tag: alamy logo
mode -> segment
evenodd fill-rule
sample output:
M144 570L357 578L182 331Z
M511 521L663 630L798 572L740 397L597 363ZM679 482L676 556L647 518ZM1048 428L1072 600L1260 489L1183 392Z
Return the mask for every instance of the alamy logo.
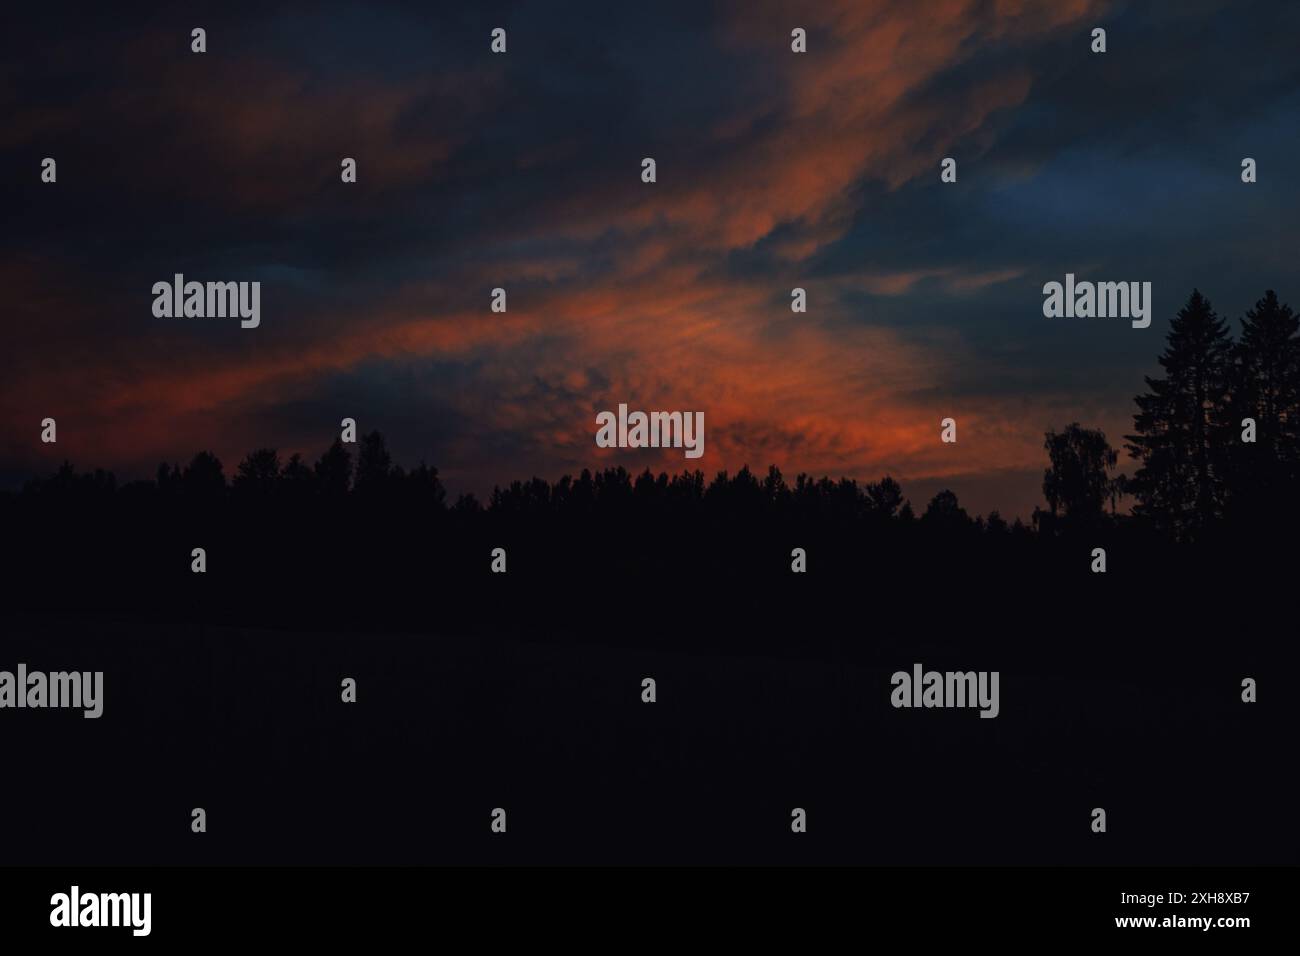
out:
M151 893L81 893L77 885L72 885L69 893L55 893L50 900L51 905L50 924L54 927L131 927L135 937L148 936L151 931Z
M1043 315L1050 318L1068 317L1097 318L1119 317L1132 319L1132 328L1147 328L1151 322L1151 282L1075 282L1074 273L1067 273L1064 284L1052 280L1043 286L1044 301Z
M162 280L153 284L152 291L154 296L153 315L158 318L187 317L241 317L241 328L257 328L260 323L260 281L212 282L185 281L183 274L175 274L172 284Z
M911 673L904 671L895 672L891 678L891 705L896 708L957 708L980 707L980 718L996 718L999 713L999 671L942 672L932 671L923 672L922 664L916 662Z
M0 670L0 708L60 708L83 709L83 718L98 719L103 713L103 672L55 672L48 674L36 671L28 672L25 663L18 663L16 673Z
M599 427L595 437L596 445L601 448L616 447L624 448L665 447L684 448L686 459L699 459L704 453L704 412L628 412L626 404L619 404L617 416L611 411L600 411L595 418Z

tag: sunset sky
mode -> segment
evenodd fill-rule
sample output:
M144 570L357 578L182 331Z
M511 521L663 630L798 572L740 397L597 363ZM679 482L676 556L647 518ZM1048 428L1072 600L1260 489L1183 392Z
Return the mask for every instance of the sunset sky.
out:
M319 456L347 416L384 433L399 464L435 464L452 494L605 465L713 472L748 465L872 480L891 473L917 505L950 486L969 510L1026 516L1041 499L1044 430L1078 420L1120 442L1175 311L1198 286L1233 325L1268 287L1299 306L1300 5L1279 3L900 2L690 3L300 5L290 14L251 4L143 5L69 17L54 3L6 16L0 63L0 272L6 301L0 325L0 486L10 487L65 460L135 479L206 447L231 471L255 446ZM704 411L705 455L595 448L595 414L623 402L634 409ZM1082 279L1153 282L1154 320L1144 331L1121 319L1044 319L1042 285L1070 272ZM236 319L154 318L151 286L180 272L188 279L262 282L261 327L244 331ZM40 444L40 420L58 420L58 445ZM958 420L957 445L939 442L941 418ZM958 183L940 183L940 159L957 159ZM206 28L208 53L190 53L191 28ZM1091 29L1108 30L1108 53L1090 53ZM791 313L790 289L808 290L808 313ZM509 52L492 55L489 32L505 27ZM792 28L808 30L808 54L790 52ZM1259 182L1241 183L1241 158L1257 159ZM358 160L358 183L340 182L342 158ZM45 156L58 160L57 184L39 182ZM508 313L488 309L495 286L508 290ZM656 158L658 182L641 183L641 158Z

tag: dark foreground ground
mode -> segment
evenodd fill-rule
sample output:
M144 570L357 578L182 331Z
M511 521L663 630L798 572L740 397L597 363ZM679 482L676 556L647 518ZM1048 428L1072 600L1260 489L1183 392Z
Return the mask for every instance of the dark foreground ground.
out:
M1155 654L1130 667L1096 659L1123 650L1124 639L1080 643L1075 667L1058 652L1030 654L973 627L945 642L914 633L871 633L787 654L619 645L617 620L588 626L583 635L542 633L531 639L401 633L302 633L152 620L69 620L51 615L6 620L3 666L105 671L105 716L26 710L0 713L5 773L0 798L5 863L184 863L723 862L1248 864L1298 862L1293 737L1279 722L1294 705L1287 679L1229 635L1199 660ZM989 721L972 710L894 710L889 704L889 674L918 660L937 669L1001 669L1001 715ZM1260 704L1240 703L1239 674L1262 669ZM208 813L208 833L190 832L190 810L202 806ZM342 677L358 680L358 703L340 702ZM508 833L489 832L492 808L507 809ZM1089 832L1091 808L1108 812L1108 833ZM641 703L641 678L657 679L658 702ZM790 833L790 811L808 811L808 833Z
M0 543L0 669L104 671L104 717L91 721L69 711L0 710L0 858L9 863L851 862L855 863L1252 864L1300 862L1296 777L1295 533L1273 522L1183 548L1119 523L1059 537L859 516L848 521L825 509L607 507L580 518L553 513L431 513L399 500L324 502L317 508L169 505L118 497L12 499ZM920 662L926 669L1000 671L1000 716L981 720L976 709L892 709L890 675ZM808 573L791 573L791 547L806 548ZM790 833L793 807L808 811L808 833ZM1091 573L1092 547L1107 548L1107 573ZM344 677L358 681L358 703L339 701ZM508 573L492 574L490 552L508 550ZM1258 703L1241 702L1242 678L1258 681ZM507 834L489 831L494 807L507 810ZM207 810L207 833L190 832L192 808ZM657 680L657 703L641 703L642 678ZM1107 833L1090 831L1092 808L1107 810ZM207 549L207 571L191 572L193 547Z

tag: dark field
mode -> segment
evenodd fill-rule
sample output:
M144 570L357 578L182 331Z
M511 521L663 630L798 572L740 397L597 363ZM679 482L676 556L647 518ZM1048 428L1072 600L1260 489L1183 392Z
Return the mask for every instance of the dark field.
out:
M618 645L617 622L525 640L428 634L302 633L144 620L87 626L49 616L10 623L4 643L6 665L105 671L104 717L93 721L69 711L8 711L4 715L6 854L11 863L315 863L821 861L864 863L1296 863L1294 749L1277 724L1290 692L1239 639L1191 661L1175 655L1171 636L1148 638L1171 652L1097 661L1126 643L1116 636L1078 644L1079 667L1063 663L1064 651L1011 654L1006 637L969 631L943 641L912 633L856 633L798 655ZM889 705L889 674L917 661L936 669L1001 669L1000 716L981 720L976 709L896 710ZM1238 672L1262 678L1259 704L1240 703ZM508 833L488 832L493 807L508 810ZM190 833L190 809L207 809L208 833ZM1108 809L1108 833L1089 832L1094 806ZM340 703L340 680L358 681L358 703ZM808 810L808 833L790 833L790 811ZM641 703L641 678L657 680L658 702Z

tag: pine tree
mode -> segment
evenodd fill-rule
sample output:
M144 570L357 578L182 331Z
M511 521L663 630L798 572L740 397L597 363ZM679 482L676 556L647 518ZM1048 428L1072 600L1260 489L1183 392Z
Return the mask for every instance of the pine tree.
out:
M379 493L390 489L395 470L383 434L375 430L361 437L355 473L353 477L353 490L359 494Z
M326 496L336 497L348 493L352 479L352 456L338 437L314 466L317 485Z
M1141 465L1128 488L1137 498L1136 514L1150 519L1180 539L1193 538L1223 511L1226 494L1227 457L1231 435L1229 430L1231 345L1228 329L1197 289L1185 305L1171 323L1166 348L1159 360L1166 377L1145 379L1150 391L1135 398L1139 411L1134 417L1135 434L1126 436L1128 451Z
M1232 488L1236 502L1235 513L1269 513L1300 474L1300 319L1287 304L1280 303L1274 291L1268 290L1242 320L1242 334L1233 352L1234 409L1233 462ZM1248 417L1255 420L1256 439L1254 443L1241 442L1242 421Z

